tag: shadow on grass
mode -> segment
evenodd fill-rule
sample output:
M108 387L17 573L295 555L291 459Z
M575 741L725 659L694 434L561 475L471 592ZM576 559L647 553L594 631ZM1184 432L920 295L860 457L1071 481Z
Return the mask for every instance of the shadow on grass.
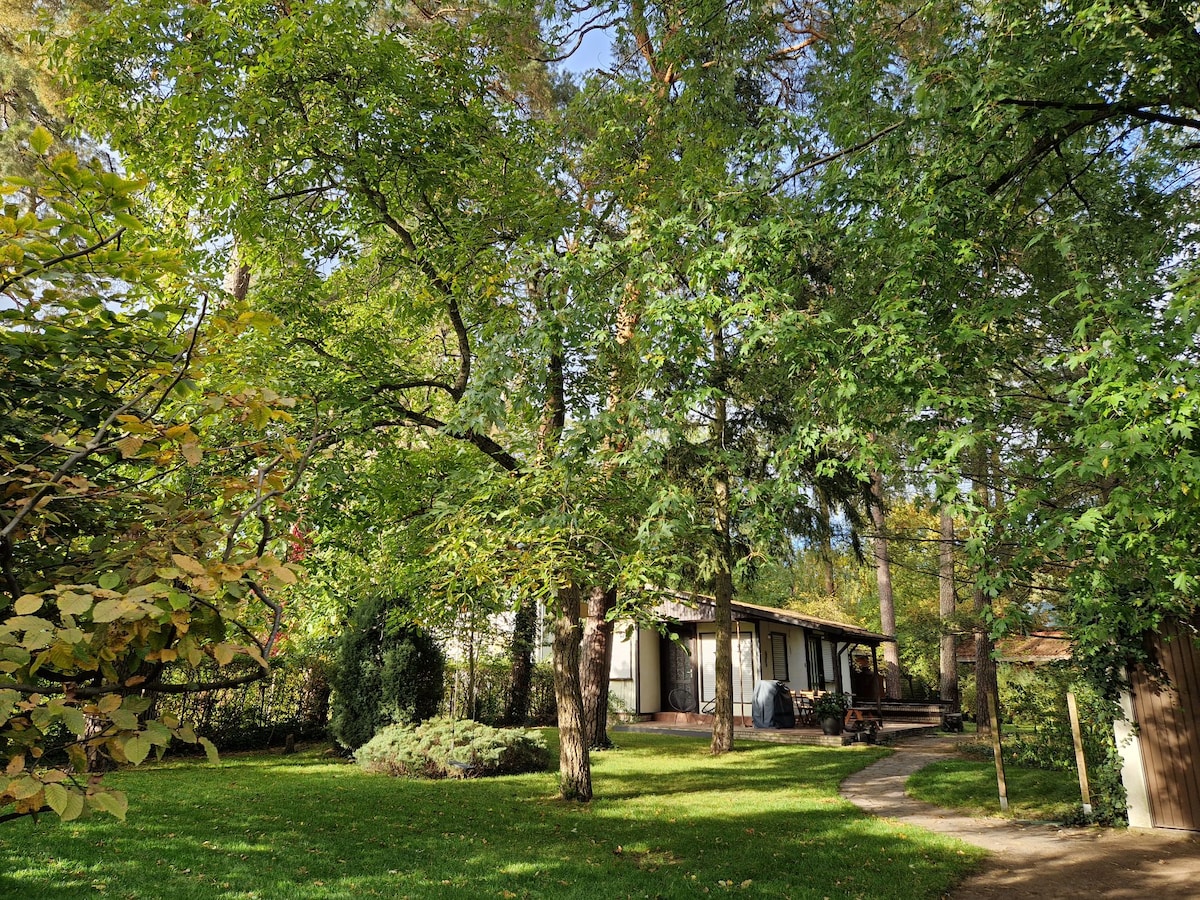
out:
M363 775L357 768L315 757L234 759L216 767L177 765L124 774L118 779L133 799L128 826L100 818L69 825L19 823L0 834L0 896L55 899L87 896L188 898L495 897L681 897L726 890L775 897L937 897L972 865L976 855L953 842L867 818L836 797L838 782L879 754L761 744L716 759L680 737L622 736L623 749L595 756L597 800L587 805L557 802L552 773L465 782L418 782Z

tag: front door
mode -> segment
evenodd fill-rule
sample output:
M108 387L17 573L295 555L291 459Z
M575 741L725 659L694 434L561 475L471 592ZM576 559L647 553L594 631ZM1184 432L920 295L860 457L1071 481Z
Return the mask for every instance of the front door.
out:
M696 671L694 663L694 639L688 626L680 626L677 630L679 640L671 640L665 637L661 637L662 681L663 699L662 706L664 711L687 712L699 712L697 694Z

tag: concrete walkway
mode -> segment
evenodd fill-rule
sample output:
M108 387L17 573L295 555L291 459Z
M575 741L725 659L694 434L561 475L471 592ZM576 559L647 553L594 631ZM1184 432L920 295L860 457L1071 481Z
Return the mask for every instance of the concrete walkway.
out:
M1193 836L1093 828L1074 828L1016 823L1006 820L969 817L911 799L903 791L909 775L934 762L954 757L954 739L931 736L910 739L896 745L897 752L848 778L840 787L843 796L864 810L878 816L948 834L992 852L982 872L962 883L950 896L954 898L1053 898L1076 897L1131 898L1200 898L1200 842Z

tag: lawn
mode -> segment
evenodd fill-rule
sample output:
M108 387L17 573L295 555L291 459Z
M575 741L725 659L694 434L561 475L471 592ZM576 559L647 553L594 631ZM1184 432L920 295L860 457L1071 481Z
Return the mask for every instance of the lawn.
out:
M731 755L710 757L705 739L620 734L621 749L594 755L596 801L586 806L554 800L555 780L551 773L464 782L423 782L364 775L355 766L319 755L229 757L214 767L191 760L121 773L111 779L132 798L127 825L101 816L78 823L18 822L0 827L0 897L47 899L106 896L133 899L239 898L466 897L689 897L707 894L809 898L935 898L975 866L981 852L952 840L868 817L837 797L839 781L887 752L872 748L835 749L743 742Z
M980 816L1001 816L994 762L955 760L936 763L913 774L906 784L907 793L917 799ZM1075 773L1016 767L1010 764L1005 766L1007 789L1010 807L1006 816L1017 819L1047 821L1066 821L1078 816L1081 800L1078 781Z

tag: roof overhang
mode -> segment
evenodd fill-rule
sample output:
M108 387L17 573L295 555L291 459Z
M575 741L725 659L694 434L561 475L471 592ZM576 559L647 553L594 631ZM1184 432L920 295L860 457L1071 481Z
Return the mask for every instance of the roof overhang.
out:
M797 627L837 640L874 646L889 642L895 642L895 638L849 624L807 616L794 611L735 601L731 602L731 615L734 621L757 621L770 622ZM665 591L656 611L664 618L681 622L706 623L715 621L715 599L707 595Z

